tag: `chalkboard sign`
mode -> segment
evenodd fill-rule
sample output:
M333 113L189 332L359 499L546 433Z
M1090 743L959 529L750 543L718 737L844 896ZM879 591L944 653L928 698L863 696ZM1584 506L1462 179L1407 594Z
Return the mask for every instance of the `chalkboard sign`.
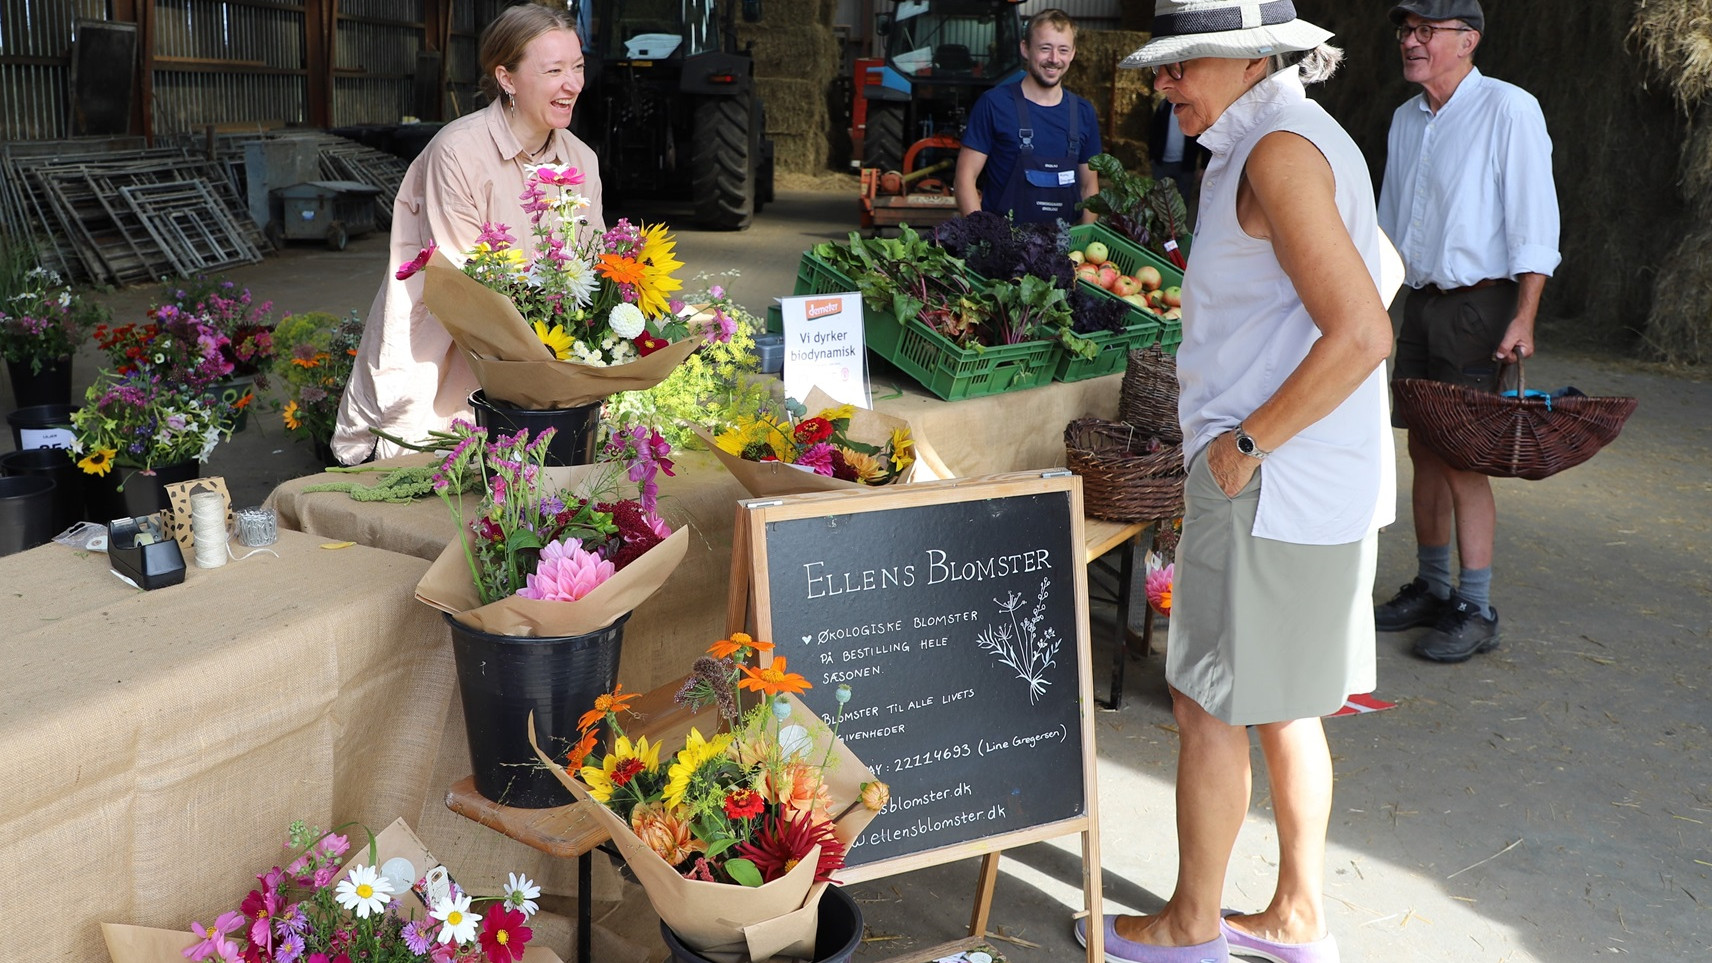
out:
M906 860L896 871L1081 831L1088 826L1093 783L1085 571L1079 482L1025 473L850 493L747 502L737 530L747 552L756 631L775 646L771 654L814 683L800 698L830 723L837 715L839 685L852 688L838 732L890 788L891 801L848 852L843 880L885 875L862 870Z

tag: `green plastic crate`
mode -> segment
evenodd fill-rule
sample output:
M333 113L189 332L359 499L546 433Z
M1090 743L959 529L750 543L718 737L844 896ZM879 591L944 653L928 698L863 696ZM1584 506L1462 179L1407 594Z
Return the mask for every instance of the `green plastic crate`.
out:
M980 350L959 347L915 318L902 325L889 312L866 310L864 315L867 347L914 379L940 399L955 401L1041 386L1050 383L1056 371L1059 350L1055 341L1037 341L988 347Z
M1160 324L1155 320L1115 332L1106 331L1084 336L1098 347L1099 352L1094 358L1086 359L1074 356L1060 346L1054 377L1059 382L1073 382L1094 378L1126 370L1129 351L1149 347L1160 337Z
M1161 329L1159 342L1163 350L1172 355L1176 354L1183 337L1180 319L1167 321Z
M854 292L858 290L854 281L809 251L805 251L799 263L794 291L794 295L803 295Z
M1072 246L1078 249L1097 239L1108 247L1108 258L1122 273L1132 276L1144 265L1152 266L1159 270L1162 280L1161 287L1181 286L1183 272L1133 242L1100 224L1075 225L1069 230ZM1129 304L1128 309L1129 324L1134 327L1145 323L1157 326L1161 319L1150 310ZM1085 280L1078 280L1088 290L1110 298L1119 298L1115 294Z

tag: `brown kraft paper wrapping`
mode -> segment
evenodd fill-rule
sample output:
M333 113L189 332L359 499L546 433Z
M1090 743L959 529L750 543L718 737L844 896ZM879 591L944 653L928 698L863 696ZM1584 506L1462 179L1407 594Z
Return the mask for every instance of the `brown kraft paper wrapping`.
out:
M540 340L509 298L469 277L437 250L425 268L424 303L463 351L488 399L531 410L561 409L595 403L615 393L654 387L700 347L704 337L695 334L632 362L608 368L558 360Z
M647 893L656 912L684 944L717 963L785 963L813 959L819 901L827 884L813 882L818 846L786 875L757 888L685 878L644 843L616 813L591 798L586 787L560 764L540 750L531 725L530 742L540 760L582 804L590 806ZM848 849L876 814L859 803L862 784L875 778L871 770L841 741L833 739L833 761L824 774L836 814L844 813L834 832ZM644 735L668 748L680 745L691 726L711 734L721 726L717 707L711 705L695 715L675 715L671 724L652 729L645 722L626 728L631 737ZM825 752L830 730L799 699L787 694L793 713L786 724L799 724L815 735L814 756ZM655 692L675 691L683 684L681 678Z

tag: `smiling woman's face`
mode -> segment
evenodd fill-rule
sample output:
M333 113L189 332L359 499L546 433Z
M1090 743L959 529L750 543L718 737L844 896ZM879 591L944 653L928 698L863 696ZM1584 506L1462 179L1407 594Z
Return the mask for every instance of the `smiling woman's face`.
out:
M584 57L580 42L573 32L562 30L549 30L528 42L514 72L502 66L495 70L502 89L511 91L515 98L516 124L525 127L519 134L532 134L544 137L549 130L569 127L574 104L584 85ZM532 148L538 145L526 141L524 146Z
M1157 68L1154 87L1171 102L1180 127L1186 136L1198 136L1212 126L1227 108L1263 76L1264 60L1246 60L1222 58L1197 58L1180 63L1181 79L1174 79L1165 67Z

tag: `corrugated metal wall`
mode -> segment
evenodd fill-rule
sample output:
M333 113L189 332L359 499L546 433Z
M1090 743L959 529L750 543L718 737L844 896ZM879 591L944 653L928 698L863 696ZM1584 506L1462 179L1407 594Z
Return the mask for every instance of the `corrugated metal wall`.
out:
M240 3L221 0L159 0L155 11L154 132L158 136L189 133L210 125L253 124L268 126L303 123L306 119L307 83L304 73L305 9L301 3Z
M422 45L424 10L423 0L340 0L335 47L333 110L333 126L397 123L402 116L413 113L413 88L417 54Z
M109 16L107 0L0 0L0 140L51 139L67 136L69 128L69 50L77 17L104 20Z

